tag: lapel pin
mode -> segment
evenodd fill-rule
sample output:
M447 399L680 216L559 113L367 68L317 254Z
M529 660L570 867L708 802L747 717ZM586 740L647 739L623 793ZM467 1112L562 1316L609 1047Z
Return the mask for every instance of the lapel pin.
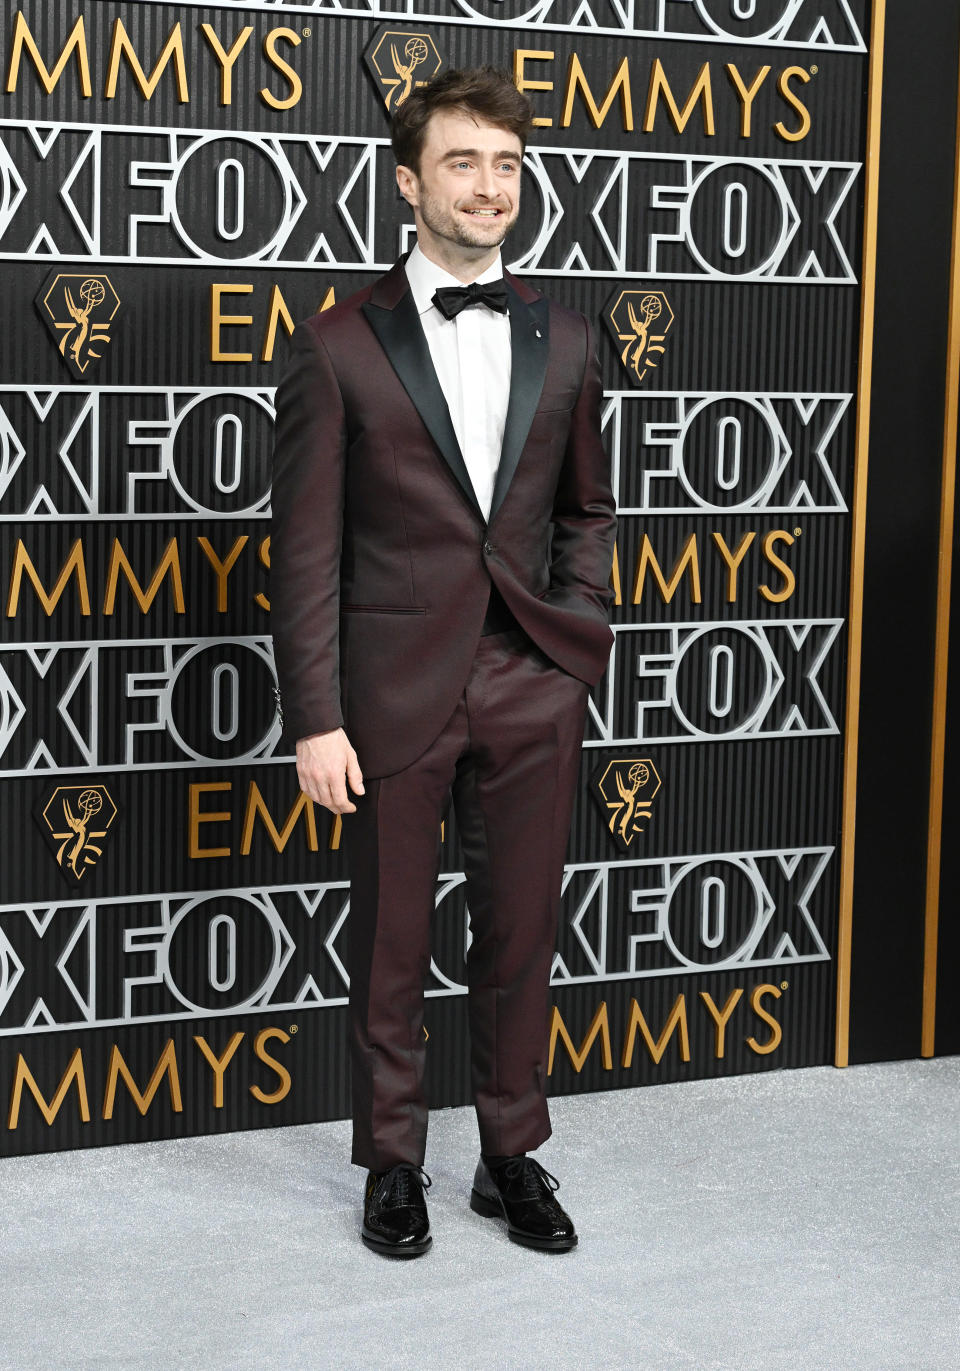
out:
M542 336L540 331L541 330L537 329L535 331L535 335L538 339Z

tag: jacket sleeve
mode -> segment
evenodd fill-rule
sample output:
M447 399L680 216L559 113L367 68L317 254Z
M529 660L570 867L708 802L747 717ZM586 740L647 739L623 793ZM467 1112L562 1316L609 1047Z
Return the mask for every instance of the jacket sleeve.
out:
M600 435L601 376L592 329L584 317L585 355L583 383L572 414L568 440L554 503L549 600L553 603L575 607L578 600L606 619L613 594L610 585L616 531L615 500L611 486L609 462Z
M278 684L277 699L284 741L292 751L298 738L335 729L343 724L339 682L339 610L346 429L343 399L324 341L306 324L300 323L292 335L292 353L275 398L276 416L271 498L270 587L270 616Z

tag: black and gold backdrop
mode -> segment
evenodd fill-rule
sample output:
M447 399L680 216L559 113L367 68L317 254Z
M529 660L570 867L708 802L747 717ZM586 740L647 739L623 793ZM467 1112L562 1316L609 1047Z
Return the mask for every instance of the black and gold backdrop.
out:
M411 221L394 187L387 108L440 68L489 61L511 69L537 108L519 225L505 252L512 268L595 322L605 383L604 429L620 508L612 664L591 705L553 975L552 1090L563 1093L846 1060L850 894L842 879L857 748L847 724L848 665L859 658L860 604L851 566L868 376L859 344L862 311L873 306L873 249L864 250L869 78L880 80L867 0L416 0L407 5L27 1L3 20L0 222L6 320L0 339L0 552L5 634L0 660L0 756L4 843L0 899L0 1151L22 1152L338 1117L348 1111L343 1039L349 892L338 824L300 795L292 758L277 754L269 612L271 403L293 322L366 284L411 243ZM445 832L427 1016L432 1102L467 1100L464 951L469 931L453 825Z

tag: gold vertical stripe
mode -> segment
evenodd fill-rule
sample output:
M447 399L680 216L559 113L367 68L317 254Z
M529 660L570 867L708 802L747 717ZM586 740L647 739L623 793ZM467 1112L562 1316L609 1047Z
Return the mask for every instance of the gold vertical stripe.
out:
M885 0L874 0L871 25L864 189L865 196L856 442L852 522L842 819L840 896L837 953L837 987L835 1032L835 1066L848 1065L851 948L862 625L863 573L874 323L878 188L885 9Z
M952 560L958 417L958 389L960 385L960 75L958 71L958 100L955 157L952 237L944 415L933 698L931 744L922 1000L921 1055L928 1058L935 1053L935 1034L939 906L941 871L942 818Z

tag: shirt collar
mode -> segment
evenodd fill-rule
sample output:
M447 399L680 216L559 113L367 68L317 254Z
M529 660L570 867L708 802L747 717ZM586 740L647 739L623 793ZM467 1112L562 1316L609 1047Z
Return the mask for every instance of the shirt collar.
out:
M405 272L419 315L434 307L432 296L439 287L459 287L464 284L444 269L431 261L416 244L406 259ZM497 258L476 280L481 284L502 279L503 275L502 259L499 253Z

